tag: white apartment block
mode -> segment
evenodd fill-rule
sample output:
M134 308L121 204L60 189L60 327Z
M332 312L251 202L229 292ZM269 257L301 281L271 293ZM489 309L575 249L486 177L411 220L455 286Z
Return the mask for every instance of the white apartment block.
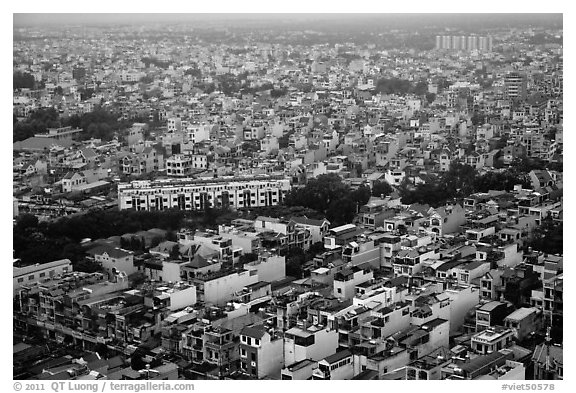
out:
M208 207L215 208L226 206L234 208L273 206L279 204L291 187L289 179L261 176L257 178L223 178L203 180L197 179L170 179L150 181L133 181L129 183L119 183L118 188L118 204L120 210L131 209L138 210L163 210L173 208L184 210L202 210Z

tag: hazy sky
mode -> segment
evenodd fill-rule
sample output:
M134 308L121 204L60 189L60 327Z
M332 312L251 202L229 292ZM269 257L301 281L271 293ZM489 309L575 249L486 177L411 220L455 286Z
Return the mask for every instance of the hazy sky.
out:
M14 26L54 25L75 24L73 25L109 23L138 24L152 22L174 23L192 21L216 21L220 20L233 21L251 20L258 19L290 21L311 20L336 20L344 18L351 19L376 18L412 21L429 22L455 21L459 19L472 19L476 20L483 19L492 21L499 20L504 23L517 22L528 22L536 24L562 23L562 14L294 14L279 13L275 14L256 14L252 13L240 14L202 14L148 13L135 14L131 13L71 13L67 14L59 13L14 13L13 18Z

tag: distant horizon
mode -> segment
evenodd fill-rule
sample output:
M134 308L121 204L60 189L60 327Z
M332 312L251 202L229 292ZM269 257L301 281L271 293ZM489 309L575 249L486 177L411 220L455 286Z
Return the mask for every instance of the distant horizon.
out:
M416 23L437 23L453 24L468 23L511 24L559 25L563 27L563 14L559 13L257 13L252 12L248 13L13 13L13 27L17 27L85 25L103 25L126 24L134 25L151 23L222 22L247 22L262 19L281 20L288 23L294 23L316 21L331 22L346 19L352 22L356 20L385 20L397 22Z

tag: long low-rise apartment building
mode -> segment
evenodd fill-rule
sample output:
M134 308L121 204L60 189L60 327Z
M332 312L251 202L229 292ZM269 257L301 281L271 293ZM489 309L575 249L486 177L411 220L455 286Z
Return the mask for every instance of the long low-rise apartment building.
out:
M173 208L184 210L202 210L207 207L216 208L227 206L234 208L271 206L279 204L291 187L289 179L277 176L246 177L228 177L209 179L166 179L150 181L136 181L118 184L118 197L119 209L150 210L163 210Z

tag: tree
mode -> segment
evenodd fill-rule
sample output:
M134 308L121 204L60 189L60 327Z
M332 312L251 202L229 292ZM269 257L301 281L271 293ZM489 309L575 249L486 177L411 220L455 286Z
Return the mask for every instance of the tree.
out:
M35 79L30 73L17 71L13 74L13 89L17 89L24 88L33 89L35 84Z
M152 83L154 81L154 77L153 77L150 75L146 75L142 77L139 80L140 83L147 84Z
M517 173L522 173L526 174L535 169L540 170L545 168L545 163L541 160L533 158L527 157L519 157L521 158L516 158L512 161L511 166L511 170Z
M392 78L388 79L387 78L383 78L378 80L375 89L377 93L390 94L396 94L403 95L407 93L412 89L412 85L410 81L396 78Z
M289 250L286 256L286 275L298 278L303 278L303 271L302 267L305 262L305 254L303 250L298 247L294 247Z
M180 259L180 255L179 246L178 244L175 244L170 251L169 256L170 259Z
M18 216L16 220L16 225L13 231L24 234L28 233L32 229L37 229L39 221L35 215L27 213L25 213Z
M402 204L410 204L415 203L428 204L436 207L445 204L449 199L465 197L474 192L474 181L476 174L475 169L470 166L457 163L452 163L449 170L438 179L422 184L418 184L415 188L411 188L404 184L399 187Z
M386 181L381 181L377 180L373 182L372 189L372 196L379 197L385 197L391 194L394 190L390 184Z
M358 190L352 191L349 186L343 183L340 177L336 174L326 174L310 180L303 188L295 188L287 194L284 203L288 206L300 206L312 209L322 213L334 226L351 222L357 211L358 207L367 203L370 197L370 188L362 185Z
M160 236L154 236L151 241L150 248L153 248L157 246L161 243L162 239L162 237Z
M551 162L547 164L546 165L546 169L552 171L564 172L563 171L563 163L561 162Z
M314 256L325 251L324 243L321 241L318 242L314 243L310 246L308 252Z
M302 188L294 189L288 193L285 200L285 204L289 206L302 206L326 213L332 201L342 198L341 197L350 193L349 187L342 183L341 178L336 174L324 174L312 179Z
M81 261L85 259L86 254L84 248L77 243L68 243L63 247L62 252L62 258L70 259L73 264Z
M42 108L33 112L26 120L15 123L13 127L13 137L14 141L23 140L33 136L37 133L45 133L48 128L60 127L59 113L53 108Z
M508 191L513 189L516 184L522 184L524 188L530 188L530 184L525 177L523 178L509 171L502 172L489 172L479 176L474 179L474 192L487 192L490 190L504 190Z
M541 225L535 229L532 239L526 245L536 250L551 254L563 254L563 226L562 222L557 222L549 217L542 221Z
M471 121L474 126L481 125L485 123L485 115L481 114L477 112L474 112L473 116L471 117Z
M134 272L128 276L129 283L132 288L136 287L142 284L146 281L147 277L146 276L143 272Z
M416 84L413 88L414 95L415 94L420 96L426 94L428 89L428 85L427 82L421 81L417 83Z
M178 238L176 234L173 230L168 230L166 234L166 240L171 241L177 242L178 240Z
M74 269L75 271L79 271L89 273L97 272L101 270L100 265L94 262L84 259L80 261L79 261L75 264L74 265Z
M364 185L361 185L358 189L352 192L351 196L353 201L357 203L360 207L366 204L369 200L371 195L371 191L369 187Z
M271 98L278 98L283 96L287 94L287 89L272 89L270 93Z
M186 75L190 75L194 77L198 78L202 77L201 71L197 68L196 67L192 67L187 69L184 74Z
M343 198L335 199L330 203L328 208L326 212L326 217L333 225L337 226L349 223L353 220L356 214L359 207L359 203L354 201L350 196L346 196Z
M146 365L146 364L143 359L145 352L142 348L137 348L132 354L130 358L130 364L132 369L136 371L139 371L145 369Z

